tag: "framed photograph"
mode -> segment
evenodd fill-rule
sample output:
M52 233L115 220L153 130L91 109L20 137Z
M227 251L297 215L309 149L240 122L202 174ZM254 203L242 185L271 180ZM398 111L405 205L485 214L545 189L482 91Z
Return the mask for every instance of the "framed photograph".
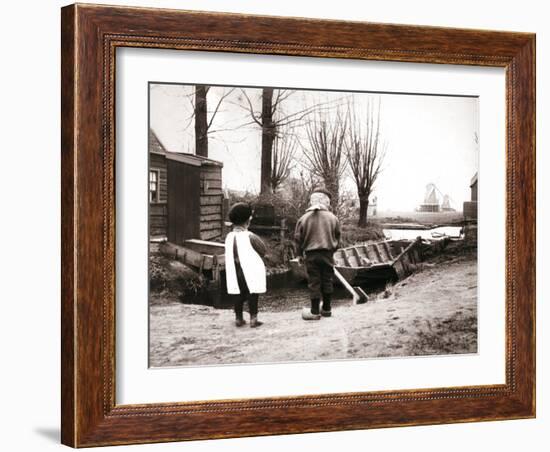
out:
M534 34L75 4L62 8L62 443L78 447L525 418L535 417L535 38Z

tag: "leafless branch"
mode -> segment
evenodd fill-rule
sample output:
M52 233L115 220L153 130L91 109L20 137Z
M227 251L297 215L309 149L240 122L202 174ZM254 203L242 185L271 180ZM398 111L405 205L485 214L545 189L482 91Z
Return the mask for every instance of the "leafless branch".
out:
M357 192L360 202L360 215L359 222L362 227L366 224L366 208L375 184L382 170L382 165L388 144L381 141L380 124L380 107L381 103L379 98L376 108L371 100L367 101L365 117L361 119L353 102L348 104L348 112L350 127L346 149L346 156L357 188Z
M219 110L221 105L228 96L232 94L235 90L233 87L232 89L223 92L218 101L214 110L211 114L207 127L209 133L213 133L214 132L210 132L211 127L214 120ZM209 89L207 89L208 93Z
M294 167L294 160L298 146L298 142L294 135L290 130L289 132L281 133L275 137L273 145L271 176L271 189L275 192L280 185L289 177L290 173Z
M340 184L346 168L345 150L346 140L346 136L349 126L349 117L338 108L335 115L330 116L325 112L317 110L314 115L314 119L306 126L308 144L304 148L304 156L306 163L306 167L316 176L323 181L327 190L331 192L333 199L333 206L338 207L339 199Z

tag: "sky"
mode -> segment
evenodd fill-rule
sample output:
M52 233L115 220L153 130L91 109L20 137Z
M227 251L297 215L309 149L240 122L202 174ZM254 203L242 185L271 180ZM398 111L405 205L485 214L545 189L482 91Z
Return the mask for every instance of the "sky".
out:
M462 210L462 202L470 198L470 180L478 170L479 152L479 98L406 94L372 93L357 93L297 90L281 103L281 114L290 115L309 106L322 105L329 119L335 116L336 106L351 102L360 118L365 118L366 104L380 105L380 136L386 145L386 152L382 165L382 171L374 187L373 196L377 197L379 210L400 211L413 211L423 200L427 183L434 183L441 192L450 196L451 207ZM210 87L207 99L210 118L220 98L227 94L212 122L209 138L209 157L223 162L223 186L227 189L258 192L260 185L261 128L250 120L245 93L256 111L261 109L261 88ZM174 84L150 84L150 126L168 151L194 153L194 124L192 114L193 86ZM296 122L293 131L301 144L295 159L294 174L307 171L302 152L307 152L308 142L303 122ZM343 182L343 190L354 196L354 184L350 173Z

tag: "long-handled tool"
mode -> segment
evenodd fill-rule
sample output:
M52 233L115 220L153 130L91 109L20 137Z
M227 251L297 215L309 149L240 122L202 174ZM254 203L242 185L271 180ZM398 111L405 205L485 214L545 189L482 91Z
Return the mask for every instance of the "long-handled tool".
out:
M368 295L364 291L361 287L357 286L351 286L349 283L335 267L334 269L334 273L337 278L347 291L351 294L353 301L354 305L362 303L366 303L369 299Z

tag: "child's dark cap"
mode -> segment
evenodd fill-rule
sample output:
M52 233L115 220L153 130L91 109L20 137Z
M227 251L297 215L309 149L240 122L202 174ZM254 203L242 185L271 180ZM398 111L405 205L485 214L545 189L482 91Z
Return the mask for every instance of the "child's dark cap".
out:
M242 202L238 202L232 206L229 212L229 219L233 224L237 225L241 225L245 223L252 215L252 210L251 206L247 203Z

